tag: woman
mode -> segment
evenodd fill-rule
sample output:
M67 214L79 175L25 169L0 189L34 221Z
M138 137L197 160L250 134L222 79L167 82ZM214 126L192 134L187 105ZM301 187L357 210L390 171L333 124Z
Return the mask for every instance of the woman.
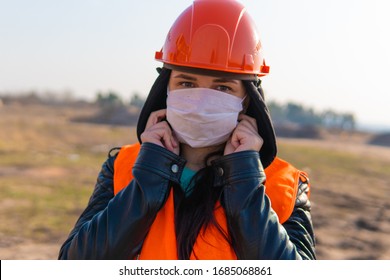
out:
M164 63L140 114L137 129L139 143L112 150L99 175L95 189L87 206L60 250L59 259L315 259L315 245L310 213L309 183L306 175L286 162L276 157L276 142L272 124L263 97L259 77L266 75L269 69L264 62L261 45L255 25L243 6L238 1L197 0L180 15L169 32L162 50L156 53L156 59Z

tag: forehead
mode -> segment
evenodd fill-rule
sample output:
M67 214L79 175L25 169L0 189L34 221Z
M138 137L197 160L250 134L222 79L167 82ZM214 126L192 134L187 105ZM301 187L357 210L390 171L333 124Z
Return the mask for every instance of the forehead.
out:
M239 83L240 81L241 80L230 78L232 77L227 77L223 75L217 75L219 76L213 75L208 75L191 73L186 71L172 70L171 74L171 78L178 79L184 79L192 81L196 81L203 80L218 82L228 82Z
M255 81L259 78L255 75L249 74L241 74L229 72L220 71L212 70L201 68L189 67L177 66L168 64L164 64L164 66L163 67L171 70L174 71L182 72L204 76L208 76L222 78L234 80L248 80Z

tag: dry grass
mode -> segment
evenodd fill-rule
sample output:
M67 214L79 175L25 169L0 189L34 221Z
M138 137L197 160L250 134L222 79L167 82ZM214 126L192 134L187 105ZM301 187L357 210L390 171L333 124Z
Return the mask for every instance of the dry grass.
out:
M95 109L88 106L80 107L47 107L40 105L22 105L14 104L0 107L0 221L0 259L52 259L57 257L58 249L86 204L93 189L97 174L110 148L136 142L135 128L87 124L70 122L71 117L93 114ZM312 182L312 190L313 218L317 235L319 259L390 259L390 242L387 237L390 232L390 202L390 149L366 146L355 139L337 137L337 141L280 140L279 155L298 167L308 171Z
M54 258L57 252L53 252L48 256L44 251L41 257L39 251L31 256L12 253L14 246L30 244L36 242L41 243L44 249L45 244L54 244L58 246L64 239L82 210L85 206L93 188L97 174L110 148L135 141L135 136L133 130L127 127L116 127L84 124L69 122L70 118L80 114L93 113L93 108L47 107L39 105L23 106L16 104L0 108L0 218L2 222L0 226L0 243L1 253L0 258Z
M330 141L290 140L281 141L279 154L300 168L309 171L312 187L311 195L313 220L317 237L317 251L319 259L390 259L390 241L388 237L390 230L390 148L370 146L357 142L347 141Z

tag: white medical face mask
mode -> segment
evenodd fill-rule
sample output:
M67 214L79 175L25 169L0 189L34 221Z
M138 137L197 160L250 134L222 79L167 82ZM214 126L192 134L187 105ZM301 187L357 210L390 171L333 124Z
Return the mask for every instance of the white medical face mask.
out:
M238 121L238 115L243 109L242 103L243 99L223 92L207 88L190 88L186 89L181 89L168 92L167 103L167 119L180 143L185 143L192 147L206 147L220 144L227 141L230 135L236 126Z

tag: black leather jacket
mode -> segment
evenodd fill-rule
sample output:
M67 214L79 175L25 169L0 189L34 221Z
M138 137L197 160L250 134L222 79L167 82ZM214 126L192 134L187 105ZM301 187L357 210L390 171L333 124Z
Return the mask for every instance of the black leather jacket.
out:
M134 177L129 186L114 196L113 187L113 179L115 155L110 155L103 165L94 190L87 207L81 215L69 236L60 249L59 259L134 259L141 250L143 241L157 213L162 207L169 193L171 182L178 183L185 163L184 159L157 145L149 143L143 143L133 170ZM289 219L282 225L278 221L276 213L272 210L269 199L265 194L264 180L265 176L259 157L259 153L252 151L245 151L224 156L212 163L218 169L222 168L223 172L219 172L215 184L224 184L223 206L235 240L240 246L236 251L238 259L315 259L315 242L310 213L310 203L307 196L308 188L307 183L300 183L294 210ZM170 168L175 164L179 166L178 170Z

